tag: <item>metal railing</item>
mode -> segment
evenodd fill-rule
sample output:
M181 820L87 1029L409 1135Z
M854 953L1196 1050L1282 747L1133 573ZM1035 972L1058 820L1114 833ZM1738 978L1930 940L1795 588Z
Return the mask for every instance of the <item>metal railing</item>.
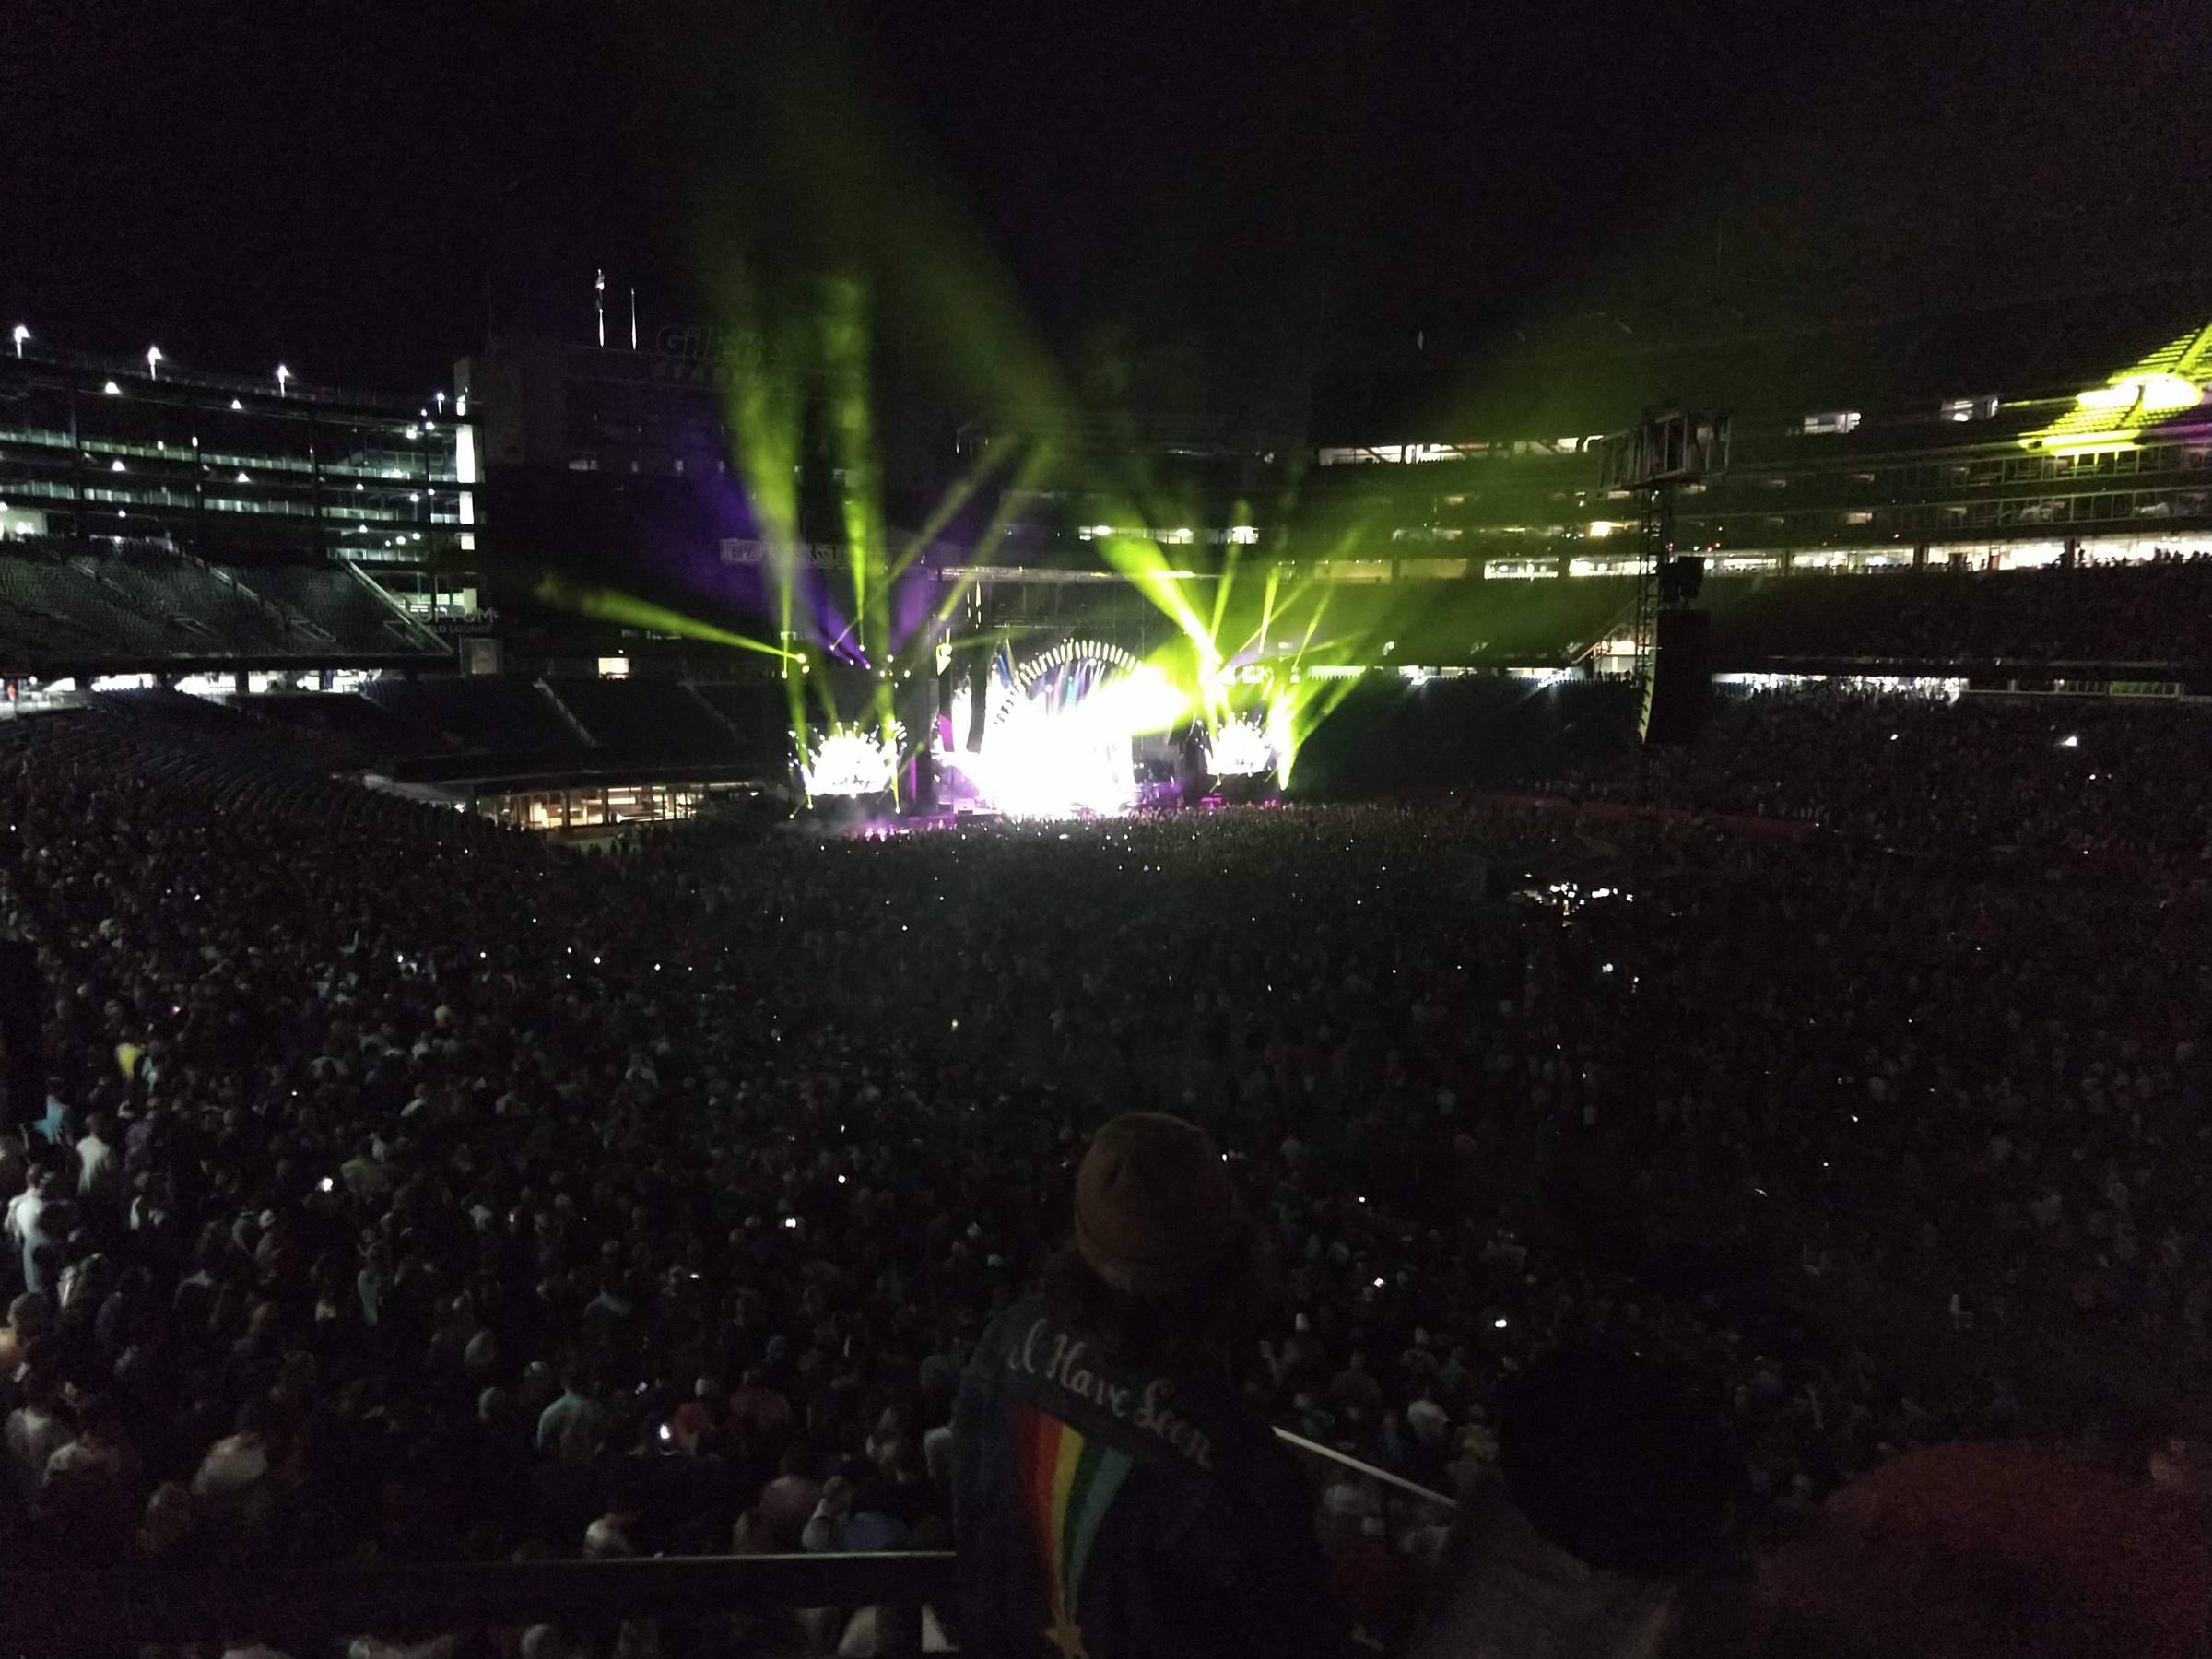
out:
M144 356L126 357L44 347L33 339L16 356L28 364L64 372L80 380L104 376L119 382L135 382L135 393L143 397L175 399L178 392L199 390L253 396L273 404L313 405L403 416L409 407L418 407L426 399L373 390L328 386L288 375L281 384L265 376L247 376L181 365L164 357L158 375L149 375Z
M1451 1496L1278 1426L1274 1434L1300 1466L1313 1498L1312 1524L1325 1554L1334 1563L1359 1558L1361 1564L1340 1586L1356 1651L1387 1656L1408 1651L1422 1610L1433 1598L1431 1563L1440 1556L1459 1518L1461 1505Z
M924 1603L950 1607L955 1593L954 1556L949 1552L889 1552L477 1564L176 1571L164 1570L0 1571L0 1655L50 1656L126 1654L145 1643L267 1641L318 1644L367 1632L458 1631L542 1624L590 1627L635 1618L681 1622L782 1609L876 1607L878 1653L905 1656L921 1653Z
M1320 1461L1375 1484L1379 1488L1446 1514L1455 1514L1460 1507L1455 1499L1278 1426L1273 1431L1277 1441L1300 1459Z
M545 1624L588 1630L636 1618L692 1625L735 1615L807 1609L876 1610L876 1653L904 1657L922 1653L924 1604L949 1611L958 1591L953 1552L934 1551L665 1558L494 1563L247 1569L0 1570L0 1659L51 1659L129 1653L147 1644L262 1641L303 1652L368 1633L458 1633ZM1450 1526L1459 1506L1446 1496L1312 1441L1277 1429L1277 1436L1308 1471L1316 1493L1349 1483L1371 1496L1359 1512L1382 1521L1394 1545L1409 1525ZM1369 1644L1388 1652L1399 1644L1387 1639Z

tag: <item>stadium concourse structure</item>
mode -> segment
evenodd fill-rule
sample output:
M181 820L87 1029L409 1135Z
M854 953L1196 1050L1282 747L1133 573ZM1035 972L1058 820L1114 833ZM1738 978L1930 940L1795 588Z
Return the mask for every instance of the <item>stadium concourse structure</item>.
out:
M2201 622L2152 616L2141 638L2092 637L2018 577L2067 568L2150 568L2212 555L2212 288L2198 283L1957 313L1932 312L1836 323L1788 318L1579 318L1484 350L1372 353L1323 380L1304 442L1295 449L1205 422L1161 423L1144 459L1165 507L1145 524L1116 516L1131 498L1071 483L1008 503L1004 554L981 585L984 623L1016 627L1127 606L1065 574L1093 549L1150 544L1208 615L1219 582L1233 581L1223 640L1312 663L1330 638L1360 641L1355 665L1443 671L1571 666L1598 676L1627 673L1639 560L1636 500L1602 486L1597 447L1648 406L1682 399L1733 413L1733 457L1726 475L1683 488L1675 504L1676 548L1705 558L1701 606L1712 612L1713 667L1724 672L1844 672L1928 665L1996 685L2010 657L2072 660L2077 680L2164 678L2204 646ZM1013 423L971 427L962 441L978 453L1036 438ZM1084 452L1085 426L1042 434L1060 456Z
M864 641L875 666L973 686L992 653L1018 659L1075 639L1101 641L1143 662L1202 628L1224 662L1251 673L1631 671L1637 502L1602 486L1595 445L1651 405L1678 398L1732 413L1735 453L1727 474L1682 491L1675 506L1677 549L1703 554L1714 668L1724 673L1922 671L1995 686L2064 662L2073 681L2183 683L2203 625L2152 611L2141 635L2096 634L2029 577L2064 568L2152 568L2212 555L2212 283L1841 320L1686 307L1681 316L1583 316L1477 341L1348 352L1294 420L1172 407L983 411L931 436L896 409L878 422L881 547L855 554L834 465L809 466L795 504L805 567L793 592L766 580L768 538L739 481L755 435L737 429L735 387L781 376L810 431L846 389L819 371L676 329L641 353L500 336L459 369L484 433L484 583L508 623L535 626L582 593L618 594L634 614L813 648L818 667L856 626L851 571L870 556L888 567L887 641Z
M108 719L118 739L174 748L180 765L235 772L238 789L312 789L335 778L556 832L688 816L712 794L746 790L782 771L780 700L737 688L620 680L623 660L589 654L522 677L500 676L497 618L477 602L475 433L464 401L441 390L417 401L317 386L281 370L264 381L195 371L159 358L116 361L18 342L28 348L0 359L0 675L9 715Z
M1828 323L1565 324L1500 347L1369 355L1324 379L1297 432L1189 411L1069 411L942 426L894 410L884 419L880 513L897 569L868 590L888 611L888 656L853 651L845 470L810 462L797 490L806 593L778 592L737 460L748 453L728 390L749 376L787 379L798 406L851 392L807 365L723 360L684 331L642 353L495 336L446 389L411 399L312 385L286 371L248 378L56 351L34 337L0 355L0 668L11 709L100 712L294 778L334 774L558 834L687 816L713 795L789 786L797 672L830 717L858 718L891 679L910 734L986 706L986 677L1082 642L1148 665L1200 631L1241 685L1359 679L1301 712L1413 696L1435 676L1618 678L1630 672L1639 563L1632 501L1604 489L1594 442L1675 393L1734 413L1731 470L1677 499L1677 547L1703 553L1715 672L1938 681L1957 692L2193 699L2212 695L2212 294L2171 284L2001 310Z

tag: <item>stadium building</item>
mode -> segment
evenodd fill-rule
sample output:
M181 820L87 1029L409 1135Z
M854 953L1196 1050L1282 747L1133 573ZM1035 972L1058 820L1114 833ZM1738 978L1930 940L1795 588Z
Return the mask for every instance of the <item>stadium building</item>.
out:
M538 828L571 830L688 816L711 795L746 789L782 770L781 743L750 745L704 694L681 686L603 683L595 658L571 674L502 675L500 620L479 589L483 519L476 426L465 390L412 399L309 384L284 370L260 381L179 366L158 354L124 361L56 350L25 337L0 362L0 666L10 712L62 711L179 726L206 740L210 765L241 766L241 789L345 774L406 794Z
M1437 676L1618 678L1634 672L1641 501L1602 482L1601 439L1676 397L1733 413L1732 465L1675 496L1675 547L1702 554L1713 670L1724 677L1817 674L1933 680L1981 693L2212 695L2212 627L2203 597L2212 548L2212 295L2156 288L2127 297L1840 325L1619 328L1576 323L1498 353L1364 357L1322 382L1306 433L1257 433L1204 415L1069 411L954 424L881 385L865 464L840 447L836 410L860 393L851 371L769 352L756 338L676 328L624 351L510 335L458 365L453 390L414 400L53 352L35 340L0 362L0 664L18 702L129 698L197 719L215 708L309 736L304 763L533 828L572 833L688 815L715 795L786 788L806 734L871 719L972 745L1014 689L1063 691L1173 659L1241 692L1253 717L1281 687L1365 676L1418 686ZM793 483L782 518L761 510L763 419ZM2096 568L2100 603L2082 605L2068 573Z
M1149 539L1203 575L1237 545L1246 559L1307 557L1336 582L1547 579L1622 573L1621 500L1596 488L1595 443L1646 405L1681 396L1735 414L1732 473L1679 503L1682 538L1712 550L1712 573L1771 575L1960 562L1973 569L2029 569L2064 557L2124 560L2212 548L2199 402L2212 366L2212 330L2190 299L2057 308L1690 335L1638 347L1557 336L1464 374L1369 359L1324 385L1310 434L1251 435L1209 417L1069 413L1051 427L976 418L940 447L907 441L884 460L888 496L916 529L957 477L1002 447L1051 444L1054 476L996 484L977 494L994 534L960 549L972 566L1025 572L1098 570L1094 541ZM664 329L653 351L600 350L542 339L500 339L459 370L478 407L491 486L550 495L549 471L599 480L602 498L629 489L620 480L688 481L694 496L730 477L738 432L732 394L751 377L827 381L819 364L771 359L755 337ZM720 525L652 523L642 489L620 565L682 559ZM521 500L519 517L562 515Z
M1601 484L1600 441L1652 405L1681 398L1733 414L1733 462L1725 475L1682 488L1674 503L1677 547L1703 553L1719 666L1737 673L1865 653L1836 641L1841 619L1886 610L2001 606L2009 584L1946 582L2073 565L2154 566L2212 554L2211 294L2169 287L1982 311L1835 323L1579 320L1488 353L1368 355L1324 379L1306 433L1254 433L1207 415L1066 411L1053 419L975 418L953 431L885 421L879 498L906 609L963 642L995 641L1011 654L1091 636L1146 658L1189 628L1169 592L1208 620L1225 657L1258 651L1333 666L1625 671L1640 502ZM743 387L771 379L816 412L798 426L799 533L817 580L790 643L832 643L846 546L842 467L823 441L819 409L837 390L820 363L769 360L756 340L674 329L640 353L504 340L462 368L488 456L490 590L511 621L530 613L548 573L611 588L705 626L773 638L791 621L760 575L765 530L732 459L745 445ZM642 627L607 648L696 667L698 647ZM2147 652L2086 653L2173 677L2185 648L2154 641ZM1877 648L1896 664L1963 654L1936 644L1918 653ZM1887 573L1924 583L1836 583Z
M1146 542L1207 602L1226 572L1250 601L1265 571L1277 578L1271 643L1353 640L1366 666L1524 667L1607 665L1633 603L1640 501L1601 483L1602 441L1651 405L1684 400L1733 412L1733 463L1724 476L1681 487L1674 504L1675 546L1702 553L1723 666L1747 671L1830 653L1822 618L2012 591L2002 582L1959 589L1942 578L2099 565L2152 566L2212 556L2212 296L2163 292L1988 313L1896 318L1853 326L1687 329L1629 347L1610 319L1533 341L1471 371L1371 359L1329 378L1317 399L1312 442L1296 452L1226 453L1186 439L1150 447L1171 507L1131 523L1127 494L1049 490L1017 505L1006 538L1034 564L1055 562L1086 543ZM1053 615L1066 600L1001 594L1007 618ZM1830 582L1887 572L1926 577L1923 587Z
M159 357L114 361L21 342L0 366L0 530L6 536L5 668L18 678L173 671L189 663L270 675L294 669L368 669L439 661L448 653L425 623L474 610L472 432L442 392L418 405L307 384L282 370L264 382L183 370Z
M1599 347L1569 337L1529 347L1460 386L1408 371L1343 387L1315 460L1333 482L1340 518L1382 505L1401 559L1456 556L1487 580L1621 574L1624 492L1604 493L1584 460L1596 440L1648 405L1683 400L1734 412L1734 458L1727 475L1681 495L1676 518L1680 544L1707 550L1713 574L1771 575L1946 565L2000 571L2212 550L2211 414L2202 407L2212 368L2212 297L2152 295L2131 305L2041 303L2007 312L1904 317L1860 324L1692 334L1624 351L1618 335Z

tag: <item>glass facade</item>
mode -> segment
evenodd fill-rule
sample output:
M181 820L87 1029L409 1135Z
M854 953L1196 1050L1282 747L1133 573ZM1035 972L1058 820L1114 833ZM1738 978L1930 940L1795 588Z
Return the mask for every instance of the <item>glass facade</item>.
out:
M486 465L708 480L728 476L731 461L724 413L735 372L719 365L653 353L594 348L535 336L500 336L456 367L459 384L483 418Z
M0 372L0 533L78 542L105 538L163 542L209 560L249 560L311 555L466 574L476 560L476 465L474 429L436 397L417 405L373 394L308 387L294 378L283 388L162 366L159 376L93 358L49 354L6 359Z
M1706 553L1712 568L1728 573L1854 572L1910 565L2013 568L2052 561L2069 546L2088 563L2212 551L2212 418L2175 419L2103 450L2051 451L2030 446L2023 432L2049 411L2038 405L2006 406L2004 419L1978 413L1994 400L1976 399L1972 439L1932 406L1924 419L1738 426L1732 470L1677 490L1673 516L1677 545ZM1279 519L1253 526L1233 522L1250 510L1242 494L1216 493L1185 510L1197 522L1188 530L1111 525L1081 489L1036 493L1013 505L1007 542L1021 554L966 561L972 575L999 582L1063 581L1053 561L1073 555L1097 567L1100 542L1151 542L1172 565L1206 581L1225 567L1229 542L1248 545L1239 568L1330 585L1622 576L1635 571L1638 499L1603 486L1590 440L1321 450Z
M475 811L502 826L547 832L596 830L647 823L677 821L694 817L711 797L735 793L752 793L751 786L732 782L690 782L677 783L649 782L601 784L478 794L473 802Z

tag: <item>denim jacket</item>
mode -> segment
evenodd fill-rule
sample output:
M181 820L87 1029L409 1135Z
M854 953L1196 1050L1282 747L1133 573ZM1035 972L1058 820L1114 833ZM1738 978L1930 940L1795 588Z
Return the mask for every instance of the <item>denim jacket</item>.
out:
M1097 1342L1053 1321L1038 1300L1013 1306L988 1328L962 1379L954 1420L954 1507L959 1555L962 1652L1017 1659L1228 1659L1245 1654L1279 1659L1336 1659L1346 1630L1312 1528L1312 1497L1289 1455L1246 1409L1227 1377L1170 1376L1103 1361Z

